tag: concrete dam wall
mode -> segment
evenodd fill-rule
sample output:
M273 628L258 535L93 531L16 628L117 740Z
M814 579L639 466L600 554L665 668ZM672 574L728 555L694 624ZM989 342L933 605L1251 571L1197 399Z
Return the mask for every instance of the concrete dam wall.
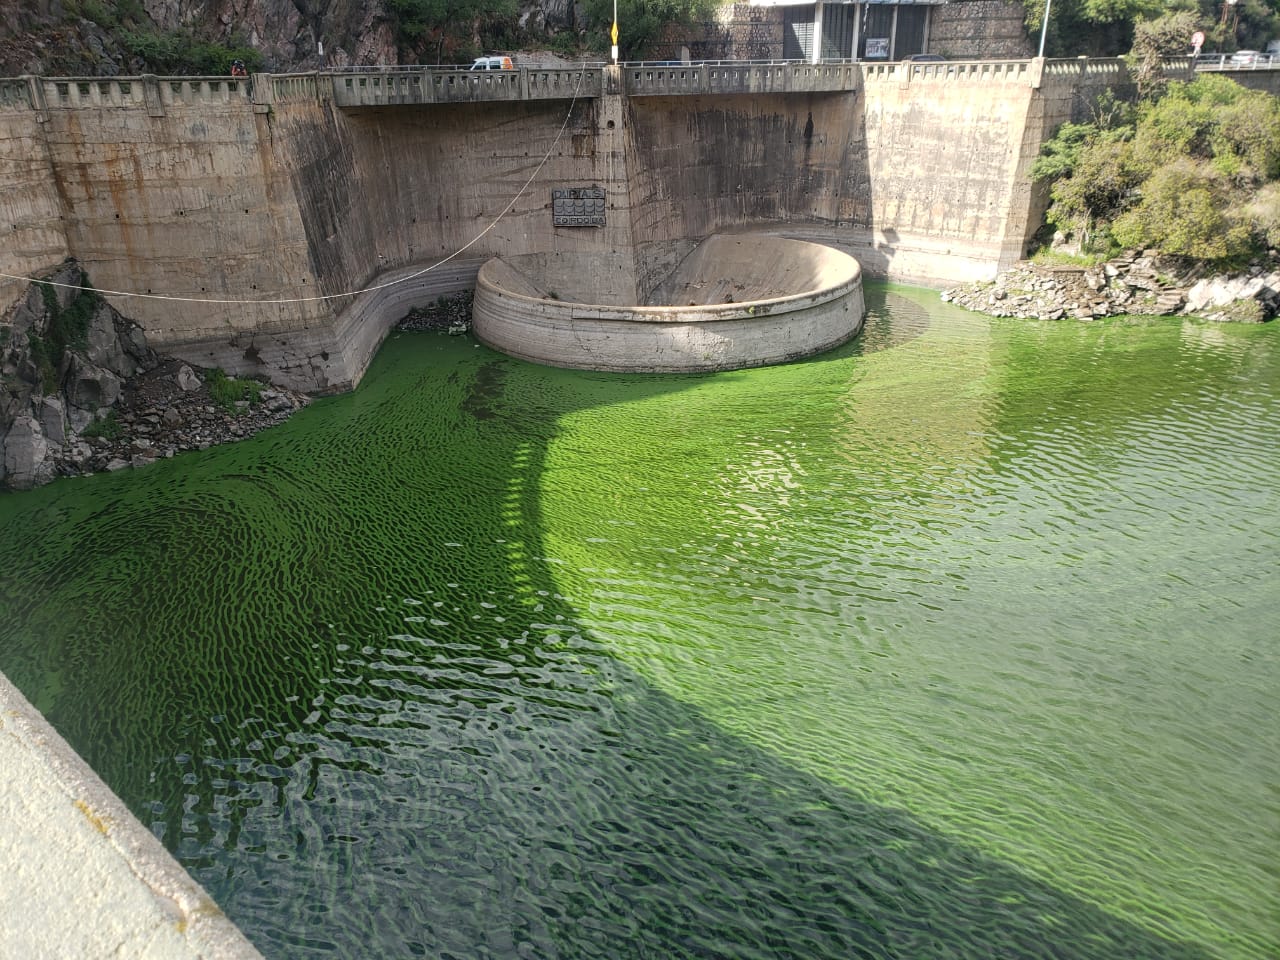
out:
M791 80L781 92L715 92L714 75L692 71L689 89L654 82L630 92L616 69L599 76L572 71L538 88L527 77L511 96L453 102L375 102L342 92L362 89L330 75L256 76L251 85L220 78L20 79L0 81L0 223L13 239L0 252L0 273L27 277L72 256L81 260L96 288L176 299L106 296L143 326L156 348L237 374L265 375L294 388L323 392L353 387L387 330L409 305L473 283L478 266L490 257L542 253L592 254L644 300L698 242L715 233L764 232L825 243L852 253L870 274L940 283L989 276L1020 257L1042 209L1025 174L1045 137L1078 107L1080 91L1114 65L1031 62L859 65L843 68L842 89L800 89ZM589 227L562 217L558 197L595 199ZM13 303L25 284L4 278L0 303ZM446 267L421 272L451 254Z

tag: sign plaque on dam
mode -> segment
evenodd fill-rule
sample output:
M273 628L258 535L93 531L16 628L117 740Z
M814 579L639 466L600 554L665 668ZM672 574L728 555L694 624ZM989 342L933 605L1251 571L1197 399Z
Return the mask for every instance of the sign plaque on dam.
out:
M599 186L582 188L557 188L552 190L552 207L553 227L596 227L605 225L605 189Z

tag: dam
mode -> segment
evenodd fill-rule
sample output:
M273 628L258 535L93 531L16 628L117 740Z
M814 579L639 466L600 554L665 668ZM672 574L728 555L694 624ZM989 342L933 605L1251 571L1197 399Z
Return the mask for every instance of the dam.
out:
M1254 828L1275 819L1271 754L1275 605L1265 581L1276 526L1256 521L1276 465L1276 332L1138 326L998 324L941 304L926 290L871 284L864 336L806 362L716 376L582 374L510 360L460 338L403 335L377 350L406 306L476 284L486 263L511 267L500 286L551 306L592 309L589 275L608 263L637 303L700 285L709 301L738 293L697 261L720 244L775 239L852 253L870 275L928 280L986 275L1020 250L1039 199L1017 175L1053 115L1073 115L1095 87L1124 81L1119 63L1017 62L911 66L709 66L519 76L489 84L427 70L252 78L20 79L0 88L11 234L2 272L20 278L73 255L164 350L336 394L277 431L243 444L0 499L0 650L31 705L1 687L5 741L48 742L37 707L111 785L70 808L79 834L141 850L160 837L183 869L150 876L166 935L243 955L219 907L268 955L684 956L1041 954L1242 960L1276 953L1271 859ZM76 933L100 926L75 905Z
M932 283L988 278L1023 255L1046 202L1026 176L1042 142L1062 120L1081 115L1097 92L1129 83L1121 60L1032 60L962 63L714 64L658 67L590 66L569 70L474 74L425 68L231 78L17 78L0 81L0 178L9 238L0 257L0 300L15 300L28 277L74 256L113 305L142 325L152 346L196 363L314 393L340 392L356 385L375 350L404 308L471 285L485 259L533 254L584 255L624 262L639 303L702 241L716 233L750 232L824 244L852 255L868 275ZM557 194L589 193L603 201L589 224L557 218ZM1169 71L1190 71L1190 62L1174 61Z

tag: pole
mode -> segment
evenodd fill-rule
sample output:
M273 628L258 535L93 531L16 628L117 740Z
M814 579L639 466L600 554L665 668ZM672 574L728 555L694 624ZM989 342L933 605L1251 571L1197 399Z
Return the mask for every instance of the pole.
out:
M612 62L617 65L619 53L618 42L617 5L617 0L614 0L613 7L613 20L611 34L612 48L611 46Z
M1038 56L1043 58L1044 54L1045 42L1051 4L1051 0L1046 0L1046 5L1039 46Z

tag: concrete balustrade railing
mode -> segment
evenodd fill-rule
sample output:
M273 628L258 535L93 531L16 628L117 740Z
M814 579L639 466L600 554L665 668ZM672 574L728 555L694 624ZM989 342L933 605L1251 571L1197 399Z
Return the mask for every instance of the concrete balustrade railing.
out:
M857 89L861 82L859 65L849 61L813 64L794 62L767 63L718 61L705 63L675 64L622 64L622 75L626 93L631 96L641 96L713 93L718 94L752 92L765 93L847 91Z
M879 63L862 63L858 65L866 82L889 82L906 83L927 82L966 83L1027 83L1032 61L1020 60L1004 61L910 61Z
M274 103L307 102L319 99L328 88L328 84L320 82L317 73L300 73L296 74L256 74L254 80L256 93L255 100L268 101L267 92L269 90L269 102Z
M333 97L338 106L349 107L460 102L574 98L599 96L602 85L600 66L595 64L578 69L520 69L493 71L475 71L446 67L436 68L416 67L336 72L332 74Z
M141 76L125 78L38 78L36 82L42 90L44 103L48 109L112 106L144 106L156 104L203 103L249 101L250 85L247 80L222 76L182 77Z
M15 110L30 110L32 106L32 93L28 79L0 79L0 109Z
M854 91L865 83L1027 84L1036 89L1043 85L1129 83L1128 67L1121 58L1032 59L1028 60L867 62L847 60L812 63L793 61L707 61L688 63L624 63L615 68L597 63L554 69L521 68L498 71L476 71L454 66L387 66L292 74L258 74L245 79L222 77L24 77L0 79L0 110L33 110L144 106L154 115L162 115L166 106L251 102L264 112L270 104L299 103L331 98L340 107L350 107L599 97L604 90L636 96ZM1171 79L1192 79L1199 64L1189 56L1166 59L1163 73ZM1250 65L1263 73L1280 65L1270 63ZM609 82L609 71L617 69L616 80Z

